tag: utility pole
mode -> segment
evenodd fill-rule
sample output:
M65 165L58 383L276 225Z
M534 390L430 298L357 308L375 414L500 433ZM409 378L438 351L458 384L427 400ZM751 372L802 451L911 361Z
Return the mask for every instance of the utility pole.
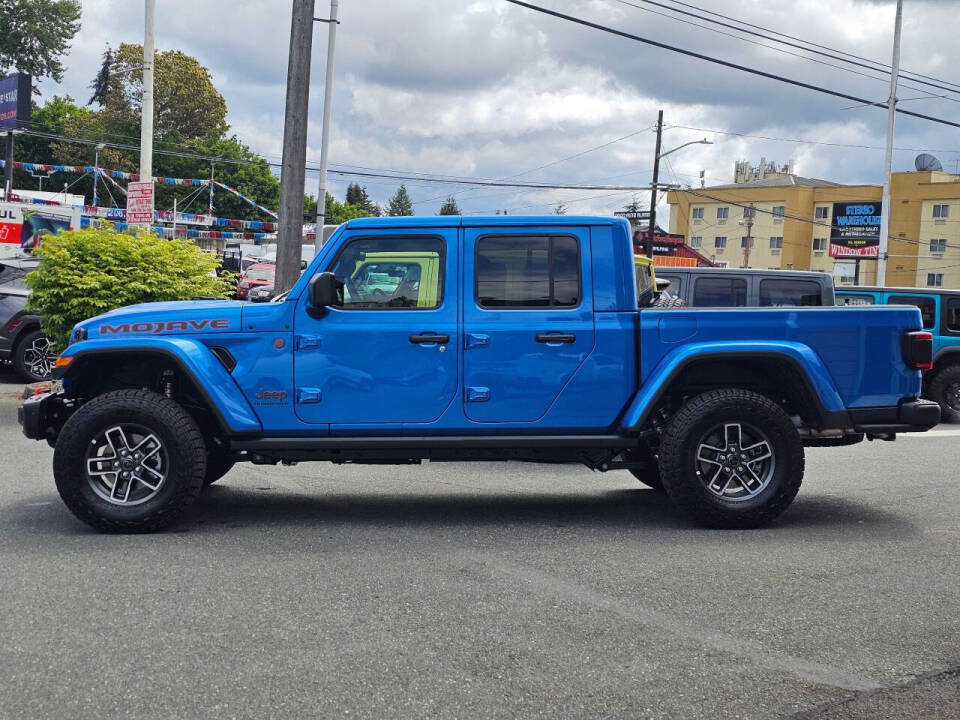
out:
M338 19L338 0L331 0L330 16L328 20L313 18L317 21L328 23L329 28L323 110L319 187L317 199L316 231L314 248L317 255L323 243L323 228L325 220L325 207L327 180L329 130L332 104L332 90L334 74L334 61L336 34Z
M899 73L903 0L897 0L895 23L893 53L891 68L890 87L890 92L888 100L888 120L886 140L883 189L882 196L881 221L877 265L877 286L884 287L886 279L886 264L889 246L890 226L890 217L892 213L891 190L890 186L891 176L898 77Z
M6 135L4 176L4 198L8 200L12 191L13 169L14 135L13 131L8 131Z
M300 276L300 264L302 245L307 131L313 26L314 0L293 0L291 31L288 64L286 101L281 176L281 191L276 264L275 290L278 295L291 289Z
M152 182L153 175L152 166L154 103L153 93L154 85L154 33L156 0L145 0L145 25L144 46L141 132L140 181Z
M754 222L755 206L752 202L746 212L746 226L747 228L746 243L744 255L744 268L749 268L750 266L749 262L751 247L753 242L752 231Z
M95 161L92 205L96 207L98 203L98 183L100 170L99 165L99 154L100 150L104 149L105 145L104 143L98 143L95 147Z
M656 133L655 153L653 171L653 177L651 189L650 215L648 235L645 250L646 255L651 258L653 257L653 248L656 223L656 213L657 197L659 174L659 166L661 155L661 150L663 123L663 110L661 109L658 114Z

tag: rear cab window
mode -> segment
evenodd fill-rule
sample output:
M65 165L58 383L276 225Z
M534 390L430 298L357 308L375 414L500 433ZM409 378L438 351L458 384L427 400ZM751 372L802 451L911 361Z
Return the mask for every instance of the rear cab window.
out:
M931 329L935 327L936 321L936 303L935 299L931 297L927 297L900 295L890 296L887 300L887 305L911 305L916 307L920 310L922 318L922 324L924 329Z
M952 297L945 299L944 306L944 315L940 334L960 335L960 297Z
M476 245L475 301L481 308L502 309L569 308L579 307L581 299L581 274L579 241L573 236L560 235L556 236L489 236L479 238Z
M695 279L692 305L696 307L745 307L747 303L747 281L741 277L700 277Z
M759 307L797 307L822 306L822 290L820 284L813 280L785 279L777 278L775 279L764 279L760 281L759 302Z

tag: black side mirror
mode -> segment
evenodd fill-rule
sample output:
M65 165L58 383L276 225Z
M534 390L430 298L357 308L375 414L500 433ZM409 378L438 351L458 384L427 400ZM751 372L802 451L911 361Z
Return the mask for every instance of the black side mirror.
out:
M324 308L338 304L338 291L339 282L333 273L327 272L323 272L316 275L310 280L309 287L309 299L312 307L318 309Z

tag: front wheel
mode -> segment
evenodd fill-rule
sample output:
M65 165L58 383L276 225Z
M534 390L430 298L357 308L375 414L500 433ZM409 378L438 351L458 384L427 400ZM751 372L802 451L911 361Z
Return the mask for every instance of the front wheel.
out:
M34 330L26 333L18 342L12 359L15 368L19 375L28 382L40 382L50 379L56 358L52 343L48 337L40 330Z
M108 532L143 532L157 530L175 521L198 496L206 473L206 450L203 437L193 418L179 405L165 396L145 390L120 390L99 396L80 407L65 424L57 439L54 454L54 474L57 488L65 504L79 519L97 529Z
M670 420L661 439L659 459L664 488L677 506L702 526L727 528L749 528L766 524L781 514L793 500L801 485L804 469L804 453L801 439L789 416L777 405L762 395L742 389L725 389L707 392L688 401Z

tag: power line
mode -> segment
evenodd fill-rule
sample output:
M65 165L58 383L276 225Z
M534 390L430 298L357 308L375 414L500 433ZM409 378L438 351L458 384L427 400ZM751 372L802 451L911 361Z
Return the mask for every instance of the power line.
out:
M640 36L520 0L505 0L510 3L577 24L607 33L719 65L805 89L849 100L863 105L885 109L889 108L886 103L873 101L857 96L742 65ZM960 128L960 123L896 107L897 113L954 127Z
M739 23L743 25L767 32L815 47L834 52L858 60L878 65L888 74L893 68L888 64L807 40L719 13L678 0L668 0L675 5L679 5L703 12L713 16ZM917 77L946 84L960 89L960 84L912 71L901 70Z
M795 53L770 45L728 33L664 13L651 10L628 0L612 0L616 2L696 27L717 33L779 52L880 81L888 81L890 68L874 67L864 62L844 58L838 55L780 39L687 11L671 7L655 0L638 0L644 3L665 9L671 12L691 17L757 37L852 65L864 68L873 72L885 72L887 77L879 77ZM906 71L901 71L900 75L903 79L956 94L960 94L960 89L950 87L916 78ZM923 92L930 92L922 88L900 83L904 87ZM944 96L933 96L959 103L960 100Z

